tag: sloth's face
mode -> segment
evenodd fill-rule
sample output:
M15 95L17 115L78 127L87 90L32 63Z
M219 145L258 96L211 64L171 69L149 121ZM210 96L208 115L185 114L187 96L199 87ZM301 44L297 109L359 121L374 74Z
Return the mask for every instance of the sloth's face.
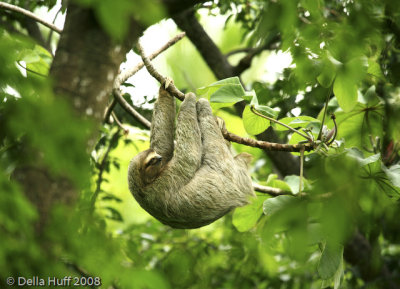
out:
M142 154L141 159L141 165L140 169L143 182L146 184L148 184L152 182L158 177L162 170L162 156L158 155L153 149L149 149L141 153Z

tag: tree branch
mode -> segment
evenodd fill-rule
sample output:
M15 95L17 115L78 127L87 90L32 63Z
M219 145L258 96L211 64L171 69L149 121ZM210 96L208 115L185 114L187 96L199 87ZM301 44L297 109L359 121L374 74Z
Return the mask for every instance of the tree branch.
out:
M132 76L138 72L138 71L144 67L144 63L142 62L131 68L129 68L123 71L117 76L115 85L119 86L126 81ZM155 58L160 54L176 43L180 40L186 35L184 31L171 39L165 44L157 50L155 51L147 57L149 60L153 60Z
M123 108L136 119L146 127L150 129L151 125L151 123L144 117L131 106L122 96L119 89L117 88L113 88L112 92L114 97Z
M146 63L142 62L131 68L125 70L118 75L115 80L113 86L113 93L114 99L108 107L105 114L104 122L108 122L111 114L115 106L117 101L125 110L146 127L150 129L151 123L145 118L128 103L122 96L120 92L120 86L132 76L145 66ZM177 35L171 39L165 44L157 50L152 53L147 59L149 60L153 59L183 38L186 34L184 32Z
M117 117L113 111L111 114L114 120L117 125L124 133L124 134L128 134L129 132L129 130L125 128L118 118Z
M271 142L260 141L248 138L243 138L229 132L223 128L222 133L226 140L234 142L248 146L260 148L264 149L268 151L279 151L296 152L300 152L303 148L306 152L314 149L313 144L296 144L292 145L288 144L270 143ZM149 59L145 55L142 46L138 42L137 47L144 63L147 69L152 76L159 81L161 85L165 85L167 79L158 72L151 63ZM166 86L166 90L172 95L178 99L183 100L185 96L172 82Z
M225 54L225 57L229 57L236 54L241 53L249 53L253 51L254 49L255 48L247 47L243 47L245 48L240 48L232 50Z
M240 144L252 147L260 148L266 151L270 151L293 152L300 152L303 148L305 152L306 151L310 151L315 149L313 144L309 143L303 144L283 144L257 140L238 136L230 132L223 128L222 133L226 140Z
M117 99L114 97L111 103L107 108L104 116L104 120L103 123L110 123L110 117L117 103Z
M258 192L263 193L276 197L276 196L285 195L292 195L292 193L278 188L267 186L263 186L256 183L253 183L253 189Z
M137 46L138 50L142 58L144 64L150 75L152 75L161 85L165 85L167 81L167 79L158 72L151 63L149 59L146 57L143 49L140 43L138 41ZM185 97L184 93L183 93L179 90L171 83L171 84L165 87L169 93L173 95L182 101Z
M265 50L270 50L273 45L280 40L280 36L277 34L272 37L269 38L265 44L258 47L250 50L248 54L241 59L237 65L233 69L236 75L239 75L249 68L251 67L251 63L254 57L258 56L259 54Z
M182 31L185 31L188 37L195 46L200 53L207 64L218 80L230 77L235 76L234 69L227 60L220 50L206 32L202 26L195 17L195 13L193 9L191 9L181 13L178 15L173 15L172 17L175 22Z
M162 2L167 9L169 14L172 15L178 13L194 6L197 4L202 4L200 3L208 2L208 0L162 0Z
M33 13L28 10L22 8L17 6L0 1L0 8L4 8L3 9L12 11L20 13L38 22L51 29L60 34L63 31L54 25L44 20L37 16Z
M286 144L272 143L263 141L259 141L248 138L243 138L236 135L227 131L225 127L221 131L223 135L226 140L249 146L261 148L267 151L287 151L292 152L309 151L314 149L313 144L298 144L292 145ZM165 85L166 83L168 80L157 71L146 56L140 43L138 41L137 47L144 63L149 73L162 84L166 86L166 90L172 95L178 99L183 100L185 96L172 82L168 82L168 85ZM276 188L257 185L252 187L260 192L269 194L273 196L276 196L289 193Z

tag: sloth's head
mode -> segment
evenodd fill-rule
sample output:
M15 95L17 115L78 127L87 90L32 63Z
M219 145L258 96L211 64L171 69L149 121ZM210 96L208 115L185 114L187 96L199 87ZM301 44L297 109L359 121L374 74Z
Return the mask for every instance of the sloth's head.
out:
M162 156L158 155L153 149L149 149L142 152L135 156L132 160L129 167L129 176L133 176L133 181L136 182L140 181L144 186L151 183L158 177L162 170Z

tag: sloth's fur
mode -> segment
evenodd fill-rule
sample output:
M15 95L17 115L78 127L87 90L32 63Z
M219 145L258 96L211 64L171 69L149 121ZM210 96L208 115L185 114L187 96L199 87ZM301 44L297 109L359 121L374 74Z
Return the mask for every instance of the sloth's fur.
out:
M163 223L175 228L197 228L208 224L228 213L231 209L247 204L250 196L254 196L251 179L248 173L248 164L252 158L248 153L242 153L233 158L229 146L225 141L213 115L208 101L202 98L196 103L196 96L191 93L187 94L180 108L177 121L174 145L175 100L165 89L160 88L159 96L154 109L151 130L151 138L150 149L140 153L131 160L128 173L129 188L135 198L144 209Z

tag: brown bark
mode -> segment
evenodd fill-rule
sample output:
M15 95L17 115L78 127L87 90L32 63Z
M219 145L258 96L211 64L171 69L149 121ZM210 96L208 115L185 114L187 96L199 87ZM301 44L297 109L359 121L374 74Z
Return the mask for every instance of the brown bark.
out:
M109 35L101 28L95 17L93 11L73 5L69 5L64 30L61 36L56 54L50 71L50 75L54 81L54 91L56 95L64 96L73 106L80 115L94 119L97 123L101 123L113 82L118 72L119 66L124 59L126 54L130 49L138 38L141 32L139 25L132 23L130 35L124 43L117 43L111 39Z
M69 4L64 29L60 39L56 53L50 72L56 97L62 97L73 107L78 117L94 120L96 125L100 126L111 89L113 81L118 71L120 63L124 60L126 54L137 40L141 32L139 25L132 23L130 32L124 43L117 43L104 31L96 19L93 11L87 8L82 8L73 4ZM43 228L52 207L56 204L72 205L76 199L78 189L69 179L61 177L55 179L47 168L38 166L20 167L15 170L14 178L21 183L27 196L38 209L40 218L38 225L39 233ZM82 147L82 150L90 151L94 144L95 132L88 142L88 147ZM60 124L61 127L67 124Z
M180 29L185 32L187 36L196 47L211 70L218 79L222 79L230 77L235 76L234 72L234 68L230 65L226 58L212 40L206 32L200 23L196 19L194 10L190 9L172 17Z

